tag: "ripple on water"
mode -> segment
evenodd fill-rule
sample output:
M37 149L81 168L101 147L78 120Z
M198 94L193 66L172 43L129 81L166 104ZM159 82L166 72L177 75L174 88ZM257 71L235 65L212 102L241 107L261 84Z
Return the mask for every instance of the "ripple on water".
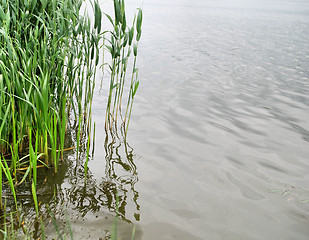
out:
M134 105L128 138L135 151L141 158L137 163L139 199L141 210L141 227L144 239L295 239L304 240L308 238L308 207L303 201L309 198L308 182L309 178L309 76L308 67L309 60L308 1L241 1L209 1L195 0L191 3L184 1L149 0L144 6L143 39L138 58L141 84Z

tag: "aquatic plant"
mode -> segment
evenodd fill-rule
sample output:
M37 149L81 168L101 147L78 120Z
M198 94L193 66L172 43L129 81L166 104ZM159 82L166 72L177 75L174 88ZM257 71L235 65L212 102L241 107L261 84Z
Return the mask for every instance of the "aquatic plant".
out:
M113 124L117 127L117 115L121 116L123 128L126 135L133 104L133 100L139 84L136 62L138 43L141 37L142 10L138 9L137 17L134 18L132 27L127 27L124 0L114 0L115 18L105 14L113 27L112 31L101 32L102 12L97 0L92 1L94 20L93 24L86 13L81 14L83 0L42 0L38 1L0 0L0 177L1 183L0 204L2 210L3 187L10 190L17 210L17 187L22 184L29 185L37 217L39 216L39 200L37 196L38 174L38 168L47 168L57 172L65 150L65 145L69 122L73 122L74 137L77 161L81 151L85 151L84 172L86 182L90 155L91 133L95 133L95 126L91 120L92 102L95 84L94 78L100 58L100 48L106 48L112 56L111 64L108 64L111 73L110 86L108 90L108 96L106 118L106 129L111 129ZM124 119L121 113L122 100L128 63L132 50L134 57L126 109ZM15 218L20 221L18 210Z
M32 192L37 212L36 187L37 166L53 167L56 173L59 161L63 156L64 145L68 119L70 118L77 122L77 148L78 150L81 135L86 134L91 120L91 104L93 93L95 68L98 64L101 21L101 11L97 2L94 2L96 24L92 27L88 16L80 16L83 0L20 1L15 0L1 0L0 11L0 161L1 172L8 181L16 202L15 187L25 181L28 176L32 183Z
M138 9L137 15L135 15L132 26L128 27L126 19L124 0L114 0L115 19L114 20L107 14L105 14L111 23L113 28L105 38L108 43L105 47L110 53L112 61L108 65L110 72L110 76L109 93L106 112L106 123L105 127L112 130L113 126L117 130L117 120L118 116L121 116L122 120L121 124L123 124L125 136L126 136L132 110L134 97L139 86L138 69L136 63L138 48L138 43L141 38L142 14L142 9ZM125 113L123 119L122 112L122 104L123 94L127 77L127 68L133 50L133 61L130 79L130 83L127 100Z

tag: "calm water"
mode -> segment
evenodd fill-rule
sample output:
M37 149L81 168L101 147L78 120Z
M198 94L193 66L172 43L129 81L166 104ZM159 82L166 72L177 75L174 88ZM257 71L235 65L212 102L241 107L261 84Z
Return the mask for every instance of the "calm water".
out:
M129 134L130 143L141 158L136 158L138 181L136 185L140 195L142 239L294 239L309 239L309 203L303 202L309 198L309 1L262 1L258 0L228 1L183 1L145 0L144 7L143 41L139 62L142 83L135 106Z
M104 239L112 224L115 214L116 191L119 192L120 215L119 230L122 239L130 239L132 223L136 225L136 239L186 240L205 239L253 240L262 239L300 240L309 239L309 2L305 0L294 1L276 0L217 0L144 0L144 12L143 33L138 61L141 82L135 103L126 145L121 139L106 138L104 127L106 100L98 89L93 104L94 120L96 124L96 138L94 158L89 164L89 182L84 186L83 169L75 166L74 154L68 156L69 160L54 180L58 194L54 206L60 217L67 210L77 239ZM140 1L127 0L128 12L141 5Z

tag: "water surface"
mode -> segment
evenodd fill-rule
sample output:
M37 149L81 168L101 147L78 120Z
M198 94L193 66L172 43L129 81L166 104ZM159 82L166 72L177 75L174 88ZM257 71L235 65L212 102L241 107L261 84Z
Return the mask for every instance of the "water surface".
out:
M219 1L201 0L145 0L143 4L144 15L142 39L139 48L138 64L140 71L140 86L134 105L127 141L106 135L104 127L106 99L103 91L96 90L93 106L93 119L96 123L96 136L94 157L89 163L89 178L85 185L82 167L75 162L75 154L67 153L68 158L57 178L50 177L57 189L57 197L54 205L58 216L64 216L64 209L69 215L76 239L103 239L108 235L115 216L117 191L119 195L119 233L122 239L130 239L132 223L137 226L136 239L175 239L179 240L212 239L246 240L265 239L297 240L308 239L309 233L309 43L309 2L304 0L295 1L275 0L266 1L256 0L223 0ZM137 0L127 0L127 13L143 3Z
M231 1L177 1L149 0L144 2L143 37L138 61L141 73L141 86L136 100L128 138L137 156L135 162L137 167L139 199L141 219L139 223L143 232L142 239L309 239L309 206L306 202L309 198L309 41L309 3L305 1L261 1L253 0ZM130 6L138 3L130 0Z

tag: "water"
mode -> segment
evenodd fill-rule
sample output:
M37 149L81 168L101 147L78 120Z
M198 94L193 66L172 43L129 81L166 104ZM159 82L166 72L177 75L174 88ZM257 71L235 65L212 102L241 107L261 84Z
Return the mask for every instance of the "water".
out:
M309 1L259 1L255 0L231 1L176 1L150 0L144 2L143 36L139 59L142 83L135 103L129 136L130 143L141 158L136 160L138 179L136 186L139 192L142 239L309 239L309 205L303 201L309 199L309 69Z
M309 2L305 0L294 1L276 0L267 1L255 0L223 0L219 1L201 0L145 0L143 6L144 13L143 32L138 59L141 83L135 101L127 141L106 137L104 126L106 100L103 92L96 91L93 107L93 119L96 123L96 137L94 157L89 163L89 180L84 184L83 169L76 161L74 153L68 152L66 161L57 175L48 177L57 190L56 198L51 202L53 188L44 189L44 197L59 218L68 214L76 239L104 239L113 224L116 206L116 195L118 191L120 210L119 233L122 239L130 239L133 223L136 227L136 239L150 240L154 239L169 240L222 239L239 240L268 239L297 240L308 239L309 233L309 43ZM143 3L133 0L127 0L127 12L131 12ZM25 206L31 201L31 197L23 202ZM46 233L54 232L52 226Z

